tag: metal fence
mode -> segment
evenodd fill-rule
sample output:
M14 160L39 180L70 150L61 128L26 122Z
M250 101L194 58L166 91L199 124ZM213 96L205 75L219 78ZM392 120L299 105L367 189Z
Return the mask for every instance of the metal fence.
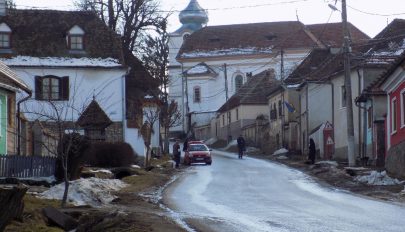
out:
M0 156L0 177L16 177L20 178L39 177L45 177L54 175L55 169L56 158L52 157L28 156L7 155L5 156Z

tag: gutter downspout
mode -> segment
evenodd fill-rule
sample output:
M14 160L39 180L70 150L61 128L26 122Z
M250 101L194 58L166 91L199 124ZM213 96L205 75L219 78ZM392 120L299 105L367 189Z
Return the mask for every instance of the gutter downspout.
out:
M309 111L308 113L309 109L308 105L309 101L309 97L308 84L307 82L306 89L306 141L305 139L306 143L305 145L304 143L304 147L305 151L307 151L309 138Z
M19 156L21 153L21 124L20 109L20 105L25 101L26 101L32 97L32 92L29 92L27 96L17 102L17 114L16 116L18 121L17 122L17 155Z
M363 110L363 130L362 143L360 147L360 139L359 142L359 150L362 158L367 156L366 152L367 148L367 102L368 101L364 102L364 106L362 106L357 102L355 102L355 104L358 108ZM360 94L360 81L361 77L359 69L357 69L358 81L359 86L358 88ZM359 121L360 122L361 117L361 113L359 109L359 115L358 113ZM359 136L361 133L361 128L359 125Z

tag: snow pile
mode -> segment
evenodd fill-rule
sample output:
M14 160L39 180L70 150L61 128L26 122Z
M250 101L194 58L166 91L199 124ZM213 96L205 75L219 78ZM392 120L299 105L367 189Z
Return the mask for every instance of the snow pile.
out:
M141 167L138 165L131 165L132 168L136 168L140 169Z
M360 182L365 183L369 185L392 185L401 184L402 182L396 179L392 178L387 175L386 171L381 172L373 171L369 174L371 175L361 176L359 176L355 177L355 180Z
M273 153L274 156L283 154L288 153L288 150L284 148L282 148L278 150Z
M70 181L69 189L68 194L68 202L69 202L76 206L86 205L95 206L99 206L110 202L116 198L115 196L111 194L111 191L117 191L128 185L120 180L116 179L101 179L92 177L87 179L79 179L74 181ZM53 187L39 195L41 198L50 199L57 199L61 200L63 196L65 186L63 182L61 184L53 186Z
M325 165L336 167L338 166L338 163L335 161L318 161L320 162L316 162L316 164Z
M70 67L121 67L122 65L117 59L109 58L90 58L84 57L80 58L60 57L39 57L21 56L17 56L8 59L4 58L0 59L4 63L9 66L47 66Z
M206 139L205 144L209 146L210 145L215 144L213 143L217 142L217 138L211 138L207 140Z
M89 170L89 172L96 173L100 173L111 174L113 173L109 170L105 169L100 169L98 170Z
M224 150L228 150L230 147L237 146L237 140L232 140L232 141L228 143L228 144L224 149Z
M261 150L255 147L247 147L246 150L247 153L250 153L261 152Z

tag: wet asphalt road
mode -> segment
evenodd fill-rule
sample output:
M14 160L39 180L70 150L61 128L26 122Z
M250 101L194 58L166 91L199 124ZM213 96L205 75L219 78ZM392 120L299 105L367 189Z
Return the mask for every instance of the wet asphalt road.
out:
M198 165L193 166L186 171L177 182L166 190L164 201L167 206L174 211L174 215L188 226L196 231L275 231L292 231L297 232L314 231L325 232L329 231L350 232L369 231L382 232L398 232L405 231L405 206L386 203L365 198L334 189L320 186L305 174L285 166L267 161L252 158L238 159L236 154L214 151L212 166Z

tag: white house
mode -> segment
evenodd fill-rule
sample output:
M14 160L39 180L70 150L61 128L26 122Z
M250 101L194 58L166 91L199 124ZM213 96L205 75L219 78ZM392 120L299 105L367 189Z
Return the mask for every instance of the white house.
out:
M17 97L21 105L21 110L28 124L22 128L24 136L26 147L22 149L22 154L33 154L36 149L35 140L29 133L31 122L37 120L43 125L54 121L56 116L74 129L74 124L93 100L97 103L99 112L103 112L111 123L98 131L82 128L83 132L92 139L114 142L123 141L128 142L137 153L143 155L144 147L142 140L138 137L136 128L128 128L126 118L125 99L125 80L128 68L124 65L120 38L106 27L102 21L93 13L87 12L40 10L23 10L13 9L0 16L0 54L1 60L20 76L34 91L32 96L21 94ZM70 130L68 125L66 131Z

